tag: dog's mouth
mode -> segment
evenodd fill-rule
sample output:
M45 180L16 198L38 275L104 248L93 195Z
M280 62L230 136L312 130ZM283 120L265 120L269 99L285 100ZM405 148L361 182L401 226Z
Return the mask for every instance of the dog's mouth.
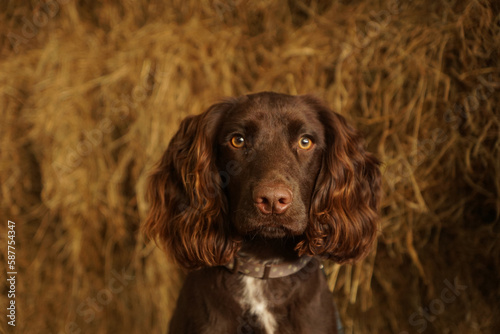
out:
M232 219L239 234L250 238L258 236L268 238L283 238L294 237L303 235L307 226L308 220L305 210L295 207L290 207L286 213L278 214L262 214L251 205L249 209L235 210Z
M262 226L256 233L267 238L282 238L288 235L293 235L289 229L283 226Z
M267 238L283 238L289 236L295 236L303 234L303 230L299 228L299 224L291 222L282 222L279 220L272 220L268 222L259 222L251 227L246 231L245 230L245 235L250 236L259 236Z

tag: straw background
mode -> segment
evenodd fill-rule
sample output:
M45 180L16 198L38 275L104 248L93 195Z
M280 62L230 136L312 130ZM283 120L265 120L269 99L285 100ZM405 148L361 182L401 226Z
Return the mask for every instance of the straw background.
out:
M348 333L500 333L500 6L497 1L394 0L336 1L306 0L252 1L246 0L94 1L3 1L0 5L0 178L1 188L0 271L7 271L7 219L16 222L17 318L15 330L6 324L7 288L3 273L0 285L0 332L26 333L164 333L184 274L137 232L148 208L144 192L148 173L163 152L183 116L199 113L221 98L265 90L294 94L314 93L365 133L368 146L383 161L384 189L380 237L374 251L360 264L340 266L329 264L326 271ZM465 286L451 302L448 284Z

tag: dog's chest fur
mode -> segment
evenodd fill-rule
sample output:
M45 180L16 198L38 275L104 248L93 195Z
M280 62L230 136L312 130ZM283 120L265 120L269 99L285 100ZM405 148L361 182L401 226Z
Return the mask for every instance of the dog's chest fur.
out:
M329 290L323 273L317 266L313 268L306 268L295 274L280 278L261 279L245 275L231 273L224 267L210 267L191 272L187 277L179 298L172 320L169 333L176 334L210 334L233 333L274 334L336 334L336 314L332 294Z
M275 316L270 309L271 305L270 300L270 296L267 291L267 282L261 279L248 276L242 276L241 279L242 287L241 296L239 302L242 308L249 311L251 317L256 318L259 323L264 329L266 334L273 334L276 332L277 324Z

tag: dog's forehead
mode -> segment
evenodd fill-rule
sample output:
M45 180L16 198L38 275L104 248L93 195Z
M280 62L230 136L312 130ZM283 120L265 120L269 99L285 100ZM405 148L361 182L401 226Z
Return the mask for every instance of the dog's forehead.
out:
M231 121L243 123L252 123L257 126L262 125L271 126L277 128L287 127L292 123L296 125L305 124L321 126L316 112L313 108L298 97L278 94L251 96L237 104L236 108L233 108L232 113L228 115Z

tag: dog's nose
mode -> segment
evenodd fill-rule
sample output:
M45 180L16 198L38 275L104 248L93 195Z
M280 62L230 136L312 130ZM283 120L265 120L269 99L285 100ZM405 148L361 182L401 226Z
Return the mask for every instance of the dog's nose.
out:
M260 211L264 214L283 214L288 208L292 202L292 194L291 190L284 186L261 186L254 189L253 199L255 204Z

